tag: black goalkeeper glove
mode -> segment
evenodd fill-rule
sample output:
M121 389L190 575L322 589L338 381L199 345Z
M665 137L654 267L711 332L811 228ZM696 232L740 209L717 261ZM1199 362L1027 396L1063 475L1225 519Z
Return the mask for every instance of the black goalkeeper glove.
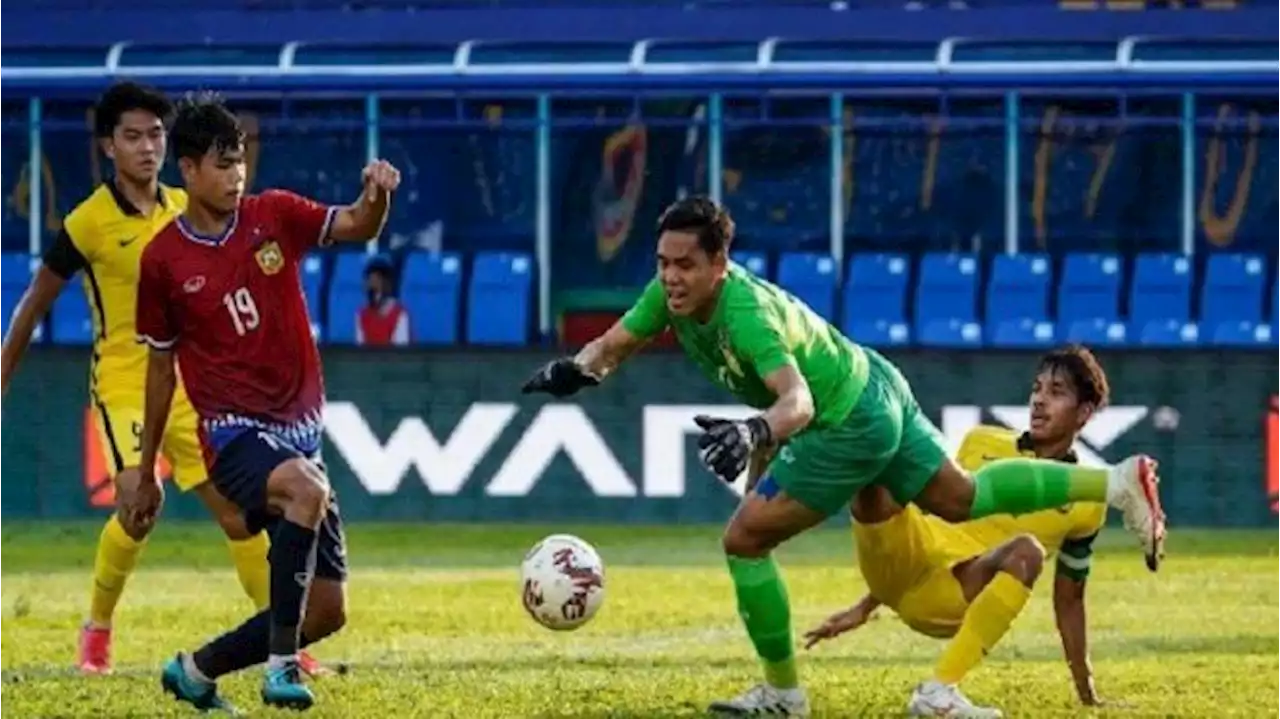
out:
M526 394L538 392L548 393L557 398L570 396L582 388L599 385L599 380L585 373L576 363L572 357L563 357L548 363L539 369L522 387L522 393Z
M694 418L695 423L704 431L698 440L699 456L704 466L726 483L733 483L747 468L752 452L758 447L772 442L772 431L762 416L758 415L743 421L737 421L701 415Z

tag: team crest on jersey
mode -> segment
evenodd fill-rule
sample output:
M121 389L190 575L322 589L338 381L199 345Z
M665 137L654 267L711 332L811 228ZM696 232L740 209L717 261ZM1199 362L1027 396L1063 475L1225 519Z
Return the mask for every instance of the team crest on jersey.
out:
M255 253L255 257L260 267L266 275L273 275L279 272L284 266L284 257L282 251L277 242L273 241L268 241L259 248Z

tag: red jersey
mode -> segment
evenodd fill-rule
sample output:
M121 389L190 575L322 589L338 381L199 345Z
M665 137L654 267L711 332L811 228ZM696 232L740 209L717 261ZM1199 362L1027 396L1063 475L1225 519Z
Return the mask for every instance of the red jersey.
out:
M202 438L214 453L245 429L269 430L308 456L319 451L324 393L319 355L312 333L299 271L300 261L311 246L326 244L335 210L283 190L274 190L243 198L225 233L216 237L200 236L180 217L165 227L145 249L141 262L136 321L139 340L157 349L174 348L188 395L201 419Z
M357 335L357 344L371 346L401 346L409 344L409 319L405 308L394 298L387 297L379 306L362 306L358 312L356 325Z

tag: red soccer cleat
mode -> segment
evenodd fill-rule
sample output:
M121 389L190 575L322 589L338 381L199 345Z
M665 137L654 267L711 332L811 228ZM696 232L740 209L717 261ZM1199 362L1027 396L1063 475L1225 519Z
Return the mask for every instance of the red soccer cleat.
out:
M87 624L82 627L79 643L79 655L77 666L80 671L85 674L103 675L111 673L110 651L111 647L111 629L94 627Z
M306 650L301 650L298 655L298 666L308 677L315 678L330 674L330 670L322 664Z

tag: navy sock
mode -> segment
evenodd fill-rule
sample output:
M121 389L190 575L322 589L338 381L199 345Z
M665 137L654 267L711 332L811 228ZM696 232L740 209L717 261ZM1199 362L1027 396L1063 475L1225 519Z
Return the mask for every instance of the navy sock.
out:
M238 627L216 638L195 652L193 658L196 667L210 680L265 662L268 658L271 623L271 614L268 608L255 615ZM303 648L312 642L303 635L299 644Z
M270 569L270 618L268 650L271 655L284 656L296 654L299 647L299 633L306 597L314 571L318 535L315 530L296 524L285 519L280 522L272 537L269 553Z

